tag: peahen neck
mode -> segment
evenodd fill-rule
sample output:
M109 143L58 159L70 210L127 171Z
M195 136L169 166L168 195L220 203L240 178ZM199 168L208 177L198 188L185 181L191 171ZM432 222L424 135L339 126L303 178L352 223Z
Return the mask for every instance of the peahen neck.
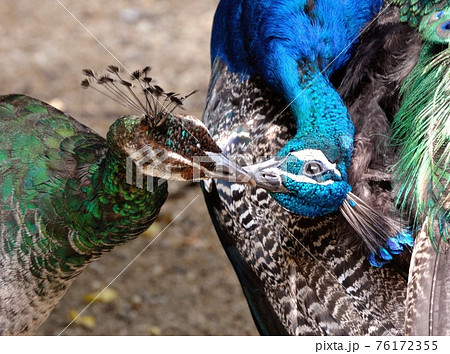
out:
M46 208L54 208L58 217L48 220L40 219L37 209L28 209L25 204L19 208L17 217L25 221L19 230L16 238L10 247L5 247L4 252L3 266L8 268L7 263L24 263L23 272L29 271L40 284L41 295L55 286L59 288L63 282L73 278L91 261L120 244L134 238L149 227L157 215L167 196L167 182L158 185L159 181L154 181L152 191L137 187L126 180L126 161L109 149L102 158L93 161L95 146L77 147L74 154L78 161L77 174L67 181L55 180L50 193L55 205L43 204L41 206L44 215ZM52 282L47 281L45 274L52 274ZM58 277L62 283L57 284ZM38 232L32 229L37 228Z
M78 174L74 179L67 181L67 186L61 199L61 210L60 215L65 221L69 229L66 246L68 253L73 254L80 266L116 246L135 237L147 229L156 217L167 196L167 183L153 178L151 182L152 190L147 190L147 185L136 187L136 178L127 181L127 157L118 146L126 144L132 139L140 120L130 116L125 116L116 121L110 128L107 139L108 149L103 157L91 162L92 152L82 148L75 150L79 163ZM63 266L68 263L64 259Z
M23 96L9 96L4 98L2 123L11 134L3 136L8 159L3 160L4 170L1 189L0 230L2 245L0 249L0 266L2 270L0 298L0 334L32 333L45 319L75 278L87 264L114 247L135 237L149 227L167 198L167 182L160 184L155 179L152 191L127 183L126 155L119 153L118 145L129 143L134 129L140 120L122 118L116 121L110 129L107 141L69 117L39 101ZM14 142L20 130L20 141L27 141L26 149L18 150ZM20 169L15 167L16 155L20 156Z
M71 184L79 184L79 188L65 195L63 208L65 215L63 215L73 232L69 233L69 242L76 252L80 253L80 257L87 258L99 255L128 240L133 238L148 228L158 213L167 196L167 188L166 183L158 187L158 181L153 182L154 190L149 192L144 188L139 188L134 184L128 184L126 176L126 161L121 157L117 156L110 150L103 159L92 164L88 170L84 178L67 182Z

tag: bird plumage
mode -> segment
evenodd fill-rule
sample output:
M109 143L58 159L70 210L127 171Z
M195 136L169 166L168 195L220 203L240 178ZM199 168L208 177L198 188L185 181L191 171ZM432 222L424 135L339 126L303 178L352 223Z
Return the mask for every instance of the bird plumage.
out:
M2 243L1 270L0 330L2 334L32 333L42 322L73 280L87 264L115 246L135 237L149 227L167 197L167 184L158 185L152 193L127 184L125 164L116 154L113 134L106 141L88 128L58 110L35 99L18 95L1 96L1 169L0 174L1 196L1 237Z
M390 267L376 268L370 266L360 245L349 232L344 221L337 214L311 219L288 213L263 189L253 189L240 185L218 181L209 186L211 192L205 191L205 197L217 231L239 277L254 317L263 334L355 334L402 334L403 308L405 281L399 273ZM272 120L284 106L283 99L258 79L241 82L238 75L232 75L223 68L211 80L221 80L212 90L205 115L206 120L235 114L236 120L225 125L211 126L210 130L215 140L230 142L223 146L228 156L248 161L263 154L275 154L295 132L295 125L289 111ZM257 137L252 145L247 145L250 136ZM216 62L214 69L221 65Z
M263 53L253 49L251 41L243 35L239 23L245 30L254 27L266 28L264 11L271 14L270 21L282 28L290 16L276 18L278 8L274 5L269 12L263 5L257 24L251 23L254 18L245 11L260 3L249 1L233 2L221 1L216 14L212 38L212 72L204 120L218 144L227 155L249 165L277 155L293 142L294 150L300 151L310 144L315 148L321 131L339 129L339 122L347 123L348 116L341 113L336 120L328 122L320 116L324 106L338 104L343 113L349 110L355 130L353 158L365 165L364 182L354 178L361 174L353 162L345 162L339 171L348 173L348 181L354 189L354 194L364 200L367 186L381 192L393 207L394 202L390 192L389 160L378 149L381 136L362 129L363 122L370 130L377 126L381 135L389 129L389 123L398 106L398 93L391 94L390 88L397 89L416 63L420 47L417 36L408 26L398 23L398 13L392 15L393 9L386 9L362 34L361 44L353 47L353 59L340 70L325 72L319 79L316 89L329 91L336 100L317 103L306 93L307 110L300 112L288 105L296 95L284 93L292 86L282 85L283 79L270 81L275 72L262 72L256 61ZM290 212L289 206L281 205L269 188L254 188L218 181L205 184L205 196L217 231L239 277L253 315L260 331L265 334L404 334L404 302L406 295L406 277L409 256L405 254L381 269L376 269L367 262L360 239L337 212L314 215L314 218ZM300 84L305 63L296 61L298 67L289 66L291 58L281 55L283 46L288 46L282 38L278 44L264 45L264 57L277 62L274 66L282 66L287 59L290 74ZM290 12L291 21L301 18L310 22L315 10L327 1L295 2L295 10ZM396 211L380 208L376 215L399 230L406 226ZM338 139L334 142L331 136L331 148L321 150L332 164L338 161L332 154L341 151L348 139ZM235 46L224 46L221 29L225 29L243 52L234 52ZM370 209L377 210L377 201L374 195L372 200L363 201ZM300 149L294 145L301 130L305 130ZM228 13L247 19L240 22L234 18L227 23ZM346 109L335 92L340 85L341 96L347 105ZM311 203L320 203L312 193L306 195ZM272 164L265 171L270 179L274 176ZM380 57L386 61L386 67L375 62ZM410 243L411 235L404 229L406 235L405 244ZM300 168L294 161L294 171L284 171L298 173ZM279 37L265 35L275 42ZM365 154L367 149L371 149L367 161ZM329 43L326 39L315 47ZM373 264L383 261L374 257ZM373 17L373 12L361 26ZM347 1L341 9L351 5ZM398 244L391 244L393 252ZM308 32L310 38L318 38ZM329 18L322 18L321 24ZM243 70L236 62L243 64ZM321 63L324 69L328 63Z
M450 52L448 44L450 43L450 6L423 18L419 31L424 42L421 50L419 61L402 86L403 99L401 108L397 114L393 126L394 138L400 147L399 161L395 168L395 172L398 188L398 197L401 208L413 214L411 217L416 219L416 226L424 227L432 242L436 245L435 226L439 229L439 237L448 240L450 216L449 201L450 166L448 159L450 152L449 140L450 136L449 128L450 102L448 95L450 88ZM426 216L428 223L422 224Z
M260 332L266 334L449 334L447 314L450 309L448 295L448 179L448 47L450 27L448 17L449 1L422 1L394 0L385 2L379 14L362 32L351 57L340 70L326 73L330 84L327 89L336 89L346 106L353 126L351 162L345 167L352 190L340 208L343 214L359 203L366 211L347 215L346 222L336 213L306 217L295 215L293 208L280 206L270 191L277 176L273 169L280 167L266 161L258 165L266 175L267 183L256 183L261 189L220 182L211 183L205 194L216 229L239 278ZM305 126L282 87L274 85L249 59L245 63L253 69L237 70L233 63L253 54L241 33L230 25L231 36L240 36L246 54L234 52L225 46L224 52L233 57L223 60L224 54L214 49L219 32L212 35L213 58L211 82L204 119L223 151L244 163L253 162L264 156L279 154ZM372 239L382 247L369 255L370 264L385 267L376 270L364 259L360 241L366 233L389 230L383 247L383 237ZM306 113L315 109L310 123L336 124L314 116L322 107L334 103L330 100L305 107ZM319 128L302 136L304 146L313 145L321 133ZM396 258L391 257L412 245L413 234L417 239L412 255L406 252ZM278 61L275 65L282 66L286 57L265 53L265 57ZM290 71L295 80L301 76L306 61L299 61L298 72ZM226 20L221 18L220 5L215 20L223 27ZM298 162L294 161L294 174L301 175ZM308 11L316 5L319 1L308 1ZM365 308L373 316L369 321ZM272 51L275 47L266 46L265 50ZM297 40L303 46L307 39ZM378 219L374 223L363 219ZM287 21L278 22L282 28ZM315 194L310 194L312 204ZM300 18L291 12L292 18Z
M364 241L371 254L371 262L375 265L380 265L413 244L410 230L391 223L381 213L350 192L352 188L347 180L353 148L354 126L346 107L331 81L333 75L341 69L348 60L364 25L374 18L381 5L381 1L367 1L338 3L329 1L287 2L272 1L264 4L250 1L234 2L219 3L211 44L212 60L223 60L230 70L250 77L258 75L283 97L296 122L297 132L272 159L254 167L262 178L256 183L263 187L268 185L267 178L278 183L273 189L267 188L278 203L291 212L308 217L315 217L340 211ZM245 13L246 23L240 20L241 13Z
M406 333L412 335L448 335L450 331L448 316L450 309L450 300L448 296L449 273L448 268L449 246L448 242L450 217L449 210L449 185L450 181L449 148L450 70L450 1L439 2L430 3L415 24L422 40L420 55L417 64L402 85L402 105L395 118L392 128L394 141L399 147L399 160L395 167L396 196L400 208L416 227L420 229L412 258L408 285Z
M388 2L400 8L400 13L399 18L401 22L406 22L413 27L417 27L420 23L423 17L429 14L437 9L440 9L448 4L448 0L388 0Z
M74 279L88 264L116 246L136 237L151 225L167 197L167 179L186 180L209 178L243 178L247 175L231 165L209 135L204 125L193 117L172 113L173 108L182 104L184 98L155 86L147 75L149 68L131 74L137 86L136 93L119 68L110 65L108 75L96 75L91 69L83 72L89 78L83 81L84 88L97 85L114 99L139 113L119 117L109 129L106 140L68 115L39 100L21 95L0 96L0 334L31 334L43 322Z

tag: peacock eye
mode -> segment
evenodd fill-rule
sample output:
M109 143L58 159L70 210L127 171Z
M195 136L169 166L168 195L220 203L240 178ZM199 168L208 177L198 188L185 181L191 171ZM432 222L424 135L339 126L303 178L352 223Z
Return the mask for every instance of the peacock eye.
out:
M441 25L436 28L436 33L438 37L447 42L450 38L450 21L446 21Z
M444 15L444 11L441 11L437 12L434 16L435 19L439 19L443 17Z
M305 175L309 177L314 177L319 175L326 171L322 164L316 161L309 161L304 164L303 173Z
M445 12L443 11L439 11L437 12L429 18L428 24L430 25L435 22L442 18L445 14Z

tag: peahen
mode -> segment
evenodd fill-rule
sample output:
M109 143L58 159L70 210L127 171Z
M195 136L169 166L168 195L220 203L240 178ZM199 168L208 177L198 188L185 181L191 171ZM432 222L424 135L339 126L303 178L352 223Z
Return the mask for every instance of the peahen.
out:
M204 184L204 194L217 232L240 281L256 324L262 334L325 334L330 335L405 334L405 304L410 252L419 223L414 221L414 207L405 198L404 209L396 196L406 193L400 182L405 180L398 163L405 128L392 126L393 118L404 99L403 111L414 121L415 117L406 107L409 91L414 89L414 72L408 75L417 63L423 45L415 27L423 18L439 9L446 1L346 1L309 0L297 1L233 1L221 0L215 16L211 45L212 71L204 120L214 138L227 156L238 161L254 176L258 188L221 181L209 181ZM446 190L433 203L445 205ZM436 167L441 179L446 176L441 167ZM428 90L436 90L436 78ZM446 31L446 25L441 23L440 34ZM444 93L438 104L444 107ZM442 216L446 210L434 208ZM445 70L438 72L444 77Z
M116 66L108 66L108 75L98 75L89 69L83 72L89 77L82 82L82 86L96 88L137 113L120 117L110 128L106 140L68 115L36 99L21 95L7 95L0 98L0 334L32 334L45 319L75 278L88 264L116 246L134 238L152 224L167 197L167 182L158 178L185 180L208 177L229 178L229 171L235 178L248 177L242 170L232 170L202 123L191 116L172 113L175 108L183 103L184 98L172 92L166 92L150 80L148 67L132 74L131 81L125 80L125 74Z

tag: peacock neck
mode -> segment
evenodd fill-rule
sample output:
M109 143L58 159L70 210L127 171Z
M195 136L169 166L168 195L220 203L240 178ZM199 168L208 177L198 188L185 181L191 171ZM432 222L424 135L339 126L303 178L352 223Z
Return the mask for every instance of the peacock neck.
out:
M330 161L339 161L341 169L344 171L349 167L353 143L354 127L344 103L326 76L317 69L309 67L300 69L299 81L290 83L284 94L288 102L297 126L296 136L286 145L281 154L294 150L309 149L317 149L323 151Z

